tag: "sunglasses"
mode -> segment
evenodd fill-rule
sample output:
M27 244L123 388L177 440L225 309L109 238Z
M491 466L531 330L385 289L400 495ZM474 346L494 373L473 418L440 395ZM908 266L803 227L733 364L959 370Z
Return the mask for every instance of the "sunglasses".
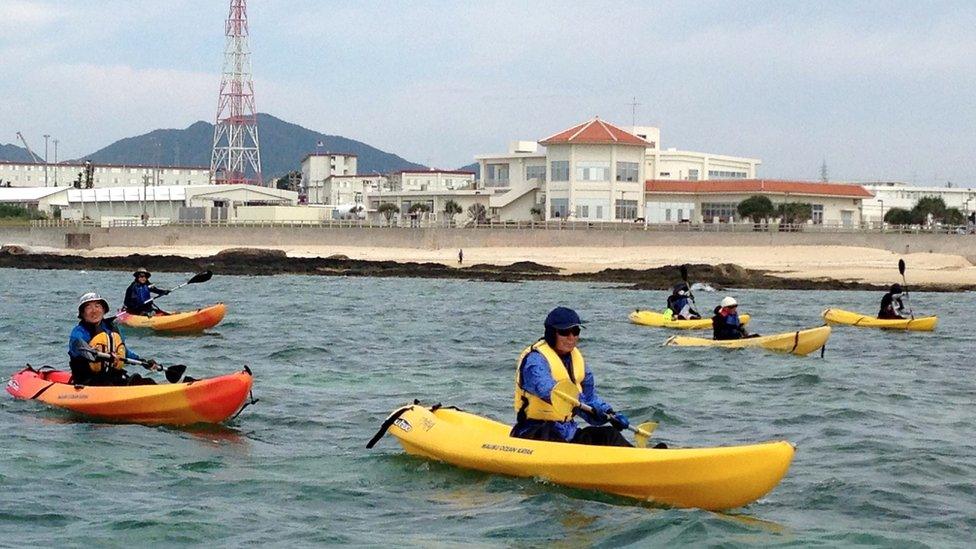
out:
M557 329L556 332L559 336L567 337L571 335L576 336L580 336L581 330L579 326L574 326L567 329Z

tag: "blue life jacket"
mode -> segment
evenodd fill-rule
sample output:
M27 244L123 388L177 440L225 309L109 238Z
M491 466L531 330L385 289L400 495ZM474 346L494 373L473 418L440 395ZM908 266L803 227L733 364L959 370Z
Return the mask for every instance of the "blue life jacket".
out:
M124 300L124 305L127 311L133 314L138 314L143 312L152 311L152 303L145 303L152 298L149 284L143 284L133 281L127 289Z

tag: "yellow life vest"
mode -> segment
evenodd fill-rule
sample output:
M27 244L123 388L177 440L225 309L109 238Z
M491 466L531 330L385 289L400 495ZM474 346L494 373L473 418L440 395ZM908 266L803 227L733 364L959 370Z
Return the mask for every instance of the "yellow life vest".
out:
M521 383L521 369L523 362L528 354L533 351L539 352L547 361L552 378L557 382L568 379L574 382L578 390L582 393L582 382L585 375L585 366L583 357L577 347L571 352L572 378L557 353L543 339L523 350L517 362L515 378L514 407L518 416L524 415L528 419L551 421L568 421L572 419L572 414L566 415L558 414L551 403L523 389Z
M94 336L89 342L89 346L100 352L113 355L115 358L108 366L123 370L125 365L126 350L120 334L116 332L106 332L104 331ZM93 372L100 372L104 364L110 361L99 360L90 363L90 367Z

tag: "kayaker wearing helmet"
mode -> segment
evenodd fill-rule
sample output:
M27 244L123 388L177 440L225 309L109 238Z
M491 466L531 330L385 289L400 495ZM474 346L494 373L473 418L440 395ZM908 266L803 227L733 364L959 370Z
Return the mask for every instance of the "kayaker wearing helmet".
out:
M623 414L617 413L596 394L594 376L585 366L582 354L577 347L582 322L577 312L565 307L557 307L550 312L544 322L545 336L524 350L518 359L515 380L514 408L518 416L510 436L529 439L607 446L633 446L618 432L629 427L629 421ZM569 416L561 415L552 404L552 388L561 380L571 380L579 391L579 401L593 408L593 414L576 409ZM581 428L573 421L576 414L592 426Z
M79 385L112 385L155 384L152 379L142 377L137 374L128 377L124 369L126 358L139 360L138 356L127 347L121 334L112 322L103 317L109 310L108 302L93 291L81 296L78 307L78 315L80 322L75 326L70 335L68 350L72 375L72 383ZM114 360L97 358L91 349L114 355ZM146 360L148 367L156 366L155 360Z
M903 290L899 283L895 283L890 286L889 290L882 298L878 315L878 319L901 319L905 318L902 313L906 312L902 299Z
M677 284L673 287L672 293L667 299L667 308L664 315L671 318L683 320L700 319L701 315L694 308L690 298L690 289L687 283L682 281Z
M712 318L713 336L714 340L728 340L745 338L750 337L756 337L756 334L749 334L740 321L737 310L738 303L732 296L727 296L721 301L720 306L715 308L715 313Z
M149 281L151 274L146 268L140 268L133 272L134 281L130 284L125 293L124 302L124 308L128 313L136 315L152 316L152 314L159 310L151 300L153 299L152 294L160 295L167 295L170 291L158 288Z

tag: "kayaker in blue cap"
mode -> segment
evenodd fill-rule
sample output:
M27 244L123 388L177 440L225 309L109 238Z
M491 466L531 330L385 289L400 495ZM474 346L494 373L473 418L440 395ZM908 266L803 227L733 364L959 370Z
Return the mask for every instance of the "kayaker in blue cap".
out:
M155 384L154 380L134 374L130 376L125 371L125 359L141 359L127 347L121 333L113 323L103 317L110 310L107 301L94 292L89 292L81 296L78 307L78 317L80 321L74 328L70 335L68 349L72 374L72 383L79 385L122 385ZM113 355L113 359L98 358L93 351ZM145 360L148 369L158 366L154 360Z
M159 310L154 304L152 294L160 296L167 295L169 291L157 287L149 281L151 274L146 268L139 268L133 274L134 280L126 290L123 304L126 312L135 315L151 316Z
M544 337L523 351L517 363L514 404L517 420L510 436L529 439L607 446L633 446L619 433L630 425L624 414L617 413L596 394L594 376L585 366L582 355L577 346L583 323L576 311L565 307L557 307L550 312L544 322ZM576 408L568 417L560 413L552 404L552 390L556 383L567 379L573 382L579 391L579 401L594 409L592 414ZM573 419L576 414L592 426L579 428Z
M902 314L906 312L902 299L903 291L900 284L896 283L891 285L888 292L882 297L878 317L880 319L902 319L906 317Z
M672 293L667 299L667 307L665 315L667 316L669 310L671 318L682 320L700 319L702 317L694 307L690 299L690 289L687 283L682 281L676 284L673 288Z

